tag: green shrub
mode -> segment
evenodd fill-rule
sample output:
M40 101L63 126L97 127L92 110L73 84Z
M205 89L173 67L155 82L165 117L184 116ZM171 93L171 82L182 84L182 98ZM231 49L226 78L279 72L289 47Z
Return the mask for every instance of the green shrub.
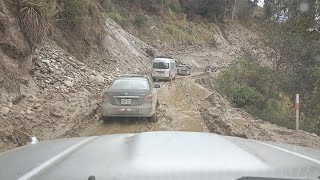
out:
M310 132L315 133L319 135L320 133L320 116L314 117L310 118L312 117L307 117L305 114L301 113L300 118L300 125L301 129L306 130Z
M140 12L141 13L136 14L134 18L133 24L134 26L139 28L143 27L146 23L147 19L145 15L144 14Z
M282 111L282 105L280 101L276 99L267 99L266 104L265 102L265 107L262 109L253 108L249 110L249 113L261 119L266 120L272 123L276 124L280 126L285 127L292 129L294 128L294 116L293 112L288 109L288 111Z
M174 13L179 14L183 12L183 10L181 6L180 2L173 2L171 3L170 3L169 7Z
M42 41L47 34L51 31L54 24L56 20L55 16L58 8L56 2L54 1L29 0L15 0L11 2L13 2L17 8L18 16L20 23L22 29L26 38L31 46L33 46L37 44L41 44Z
M117 23L123 28L127 27L129 25L129 21L128 18L123 17L120 13L116 12L112 12L108 14L111 19L112 19Z
M99 0L99 2L103 8L104 8L106 12L111 12L113 8L113 5L111 0Z
M294 128L294 116L291 110L285 106L282 102L284 97L280 97L278 90L271 93L268 91L273 90L274 82L271 69L264 67L259 66L258 64L251 60L246 59L242 59L233 65L226 71L221 73L218 77L215 82L217 90L224 95L237 107L243 108L253 115L261 119L269 121L278 125L283 126L289 128Z
M87 23L89 16L89 12L88 7L85 2L85 0L65 0L67 1L63 1L61 16L62 16L62 19L65 23L70 25L74 27L81 27Z
M182 36L183 33L182 30L181 30L177 27L173 25L166 25L166 29L171 35L178 36Z
M231 98L233 103L238 107L244 107L249 105L253 105L257 107L256 108L262 109L265 105L264 103L265 103L263 96L257 92L254 88L247 86L243 86L236 84L234 84L231 88Z
M161 13L163 10L163 0L143 0L141 3L141 8L146 11L153 14L161 14Z

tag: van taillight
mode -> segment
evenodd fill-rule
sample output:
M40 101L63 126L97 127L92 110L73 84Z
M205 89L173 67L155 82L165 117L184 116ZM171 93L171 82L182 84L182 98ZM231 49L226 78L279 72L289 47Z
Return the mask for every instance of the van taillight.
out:
M154 99L153 98L151 94L150 95L146 95L144 98L144 102L150 102Z
M102 102L109 102L110 101L107 93L105 93L102 98Z

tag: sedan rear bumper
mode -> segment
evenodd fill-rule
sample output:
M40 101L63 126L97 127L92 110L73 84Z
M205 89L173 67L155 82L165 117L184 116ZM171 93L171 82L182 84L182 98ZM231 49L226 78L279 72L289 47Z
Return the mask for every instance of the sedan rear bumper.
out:
M188 71L181 70L183 71L177 71L177 74L180 75L189 75Z
M152 79L170 79L170 75L168 74L152 74Z
M152 105L152 103L144 103L140 105L136 106L123 106L113 105L109 103L103 103L101 106L101 112L103 116L108 117L150 117L156 113L156 110L155 106Z

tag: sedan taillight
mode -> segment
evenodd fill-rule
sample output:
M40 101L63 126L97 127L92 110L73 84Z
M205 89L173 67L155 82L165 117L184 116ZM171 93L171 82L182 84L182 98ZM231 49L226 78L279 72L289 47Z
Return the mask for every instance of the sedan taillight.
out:
M150 95L146 95L144 98L144 102L150 102L154 99L153 98L151 94Z

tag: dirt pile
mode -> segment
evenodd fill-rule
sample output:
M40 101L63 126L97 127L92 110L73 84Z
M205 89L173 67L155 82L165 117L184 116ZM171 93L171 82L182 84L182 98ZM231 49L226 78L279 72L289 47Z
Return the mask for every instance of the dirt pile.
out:
M259 35L259 34L253 32L239 24L235 23L226 23L221 26L223 36L228 43L229 41L229 45L231 46L231 52L235 52L234 54L238 56L236 57L241 57L247 53L258 60L262 65L266 65L270 66L273 59L270 59L272 53L273 53L272 49L268 48L263 42L263 41ZM230 51L230 50L226 49L222 51Z
M124 30L116 23L112 19L108 18L105 20L104 35L101 42L102 46L100 51L92 51L88 56L83 62L90 68L100 72L109 71L117 71L120 73L132 73L145 72L150 70L150 65L151 63L152 51L155 55L155 49L134 36L130 34Z
M81 119L88 116L98 108L98 101L103 88L110 82L111 74L99 73L90 69L82 63L77 61L70 55L58 47L52 42L47 42L45 46L40 48L38 54L33 58L32 73L27 85L22 90L23 97L18 102L9 102L3 108L6 110L0 116L2 121L1 125L1 129L4 134L1 138L4 142L10 142L16 144L26 144L25 139L14 133L15 129L24 132L26 135L37 136L40 140L58 137L66 133L69 129L82 123ZM98 118L92 118L93 121Z

